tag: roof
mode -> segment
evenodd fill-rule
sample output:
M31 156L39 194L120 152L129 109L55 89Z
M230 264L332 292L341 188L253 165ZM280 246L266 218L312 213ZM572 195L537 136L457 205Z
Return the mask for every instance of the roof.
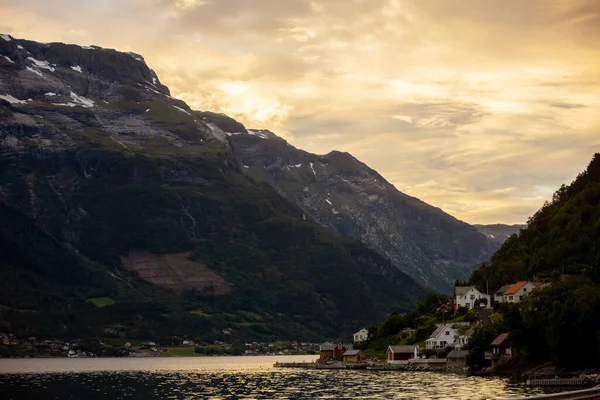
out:
M517 291L527 284L527 282L525 281L519 281L513 285L507 290L504 293L504 295L508 295L516 293Z
M461 295L465 295L468 291L472 289L472 286L457 286L454 288L454 292L456 296Z
M430 338L433 338L438 336L444 328L447 325L443 324L440 324L436 329L430 336Z
M435 338L440 335L441 332L446 330L450 330L451 328L456 334L456 329L454 328L449 324L439 324L435 331L429 336L429 339L431 339Z
M393 353L414 353L414 352L417 347L418 346L412 345L399 345L401 346L394 345L390 345L387 350L390 350L390 348Z
M344 355L342 356L352 356L356 355L361 352L363 351L361 350L348 350L342 354Z
M461 336L465 337L469 337L470 338L473 334L475 330L479 324L475 323L464 332Z
M361 329L355 333L353 334L355 335L360 334L364 331L368 333L368 330L365 328L363 328Z
M450 311L450 306L447 304L443 304L435 310L437 311L435 312L440 312L441 310L445 310Z
M509 334L507 333L502 333L504 334L500 334L491 344L493 346L498 346L502 344L507 338Z
M503 286L494 293L494 294L498 295L502 295L506 291L512 286L514 285L512 284L508 284L510 285L505 285Z
M320 345L320 351L333 351L337 346L342 345L346 350L354 348L352 347L354 346L347 344L335 344L327 342Z
M453 351L449 352L446 358L466 358L468 354L468 351L466 350L451 350Z

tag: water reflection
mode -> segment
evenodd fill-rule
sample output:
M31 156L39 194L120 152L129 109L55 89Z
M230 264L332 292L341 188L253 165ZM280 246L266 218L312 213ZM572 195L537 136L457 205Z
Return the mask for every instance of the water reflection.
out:
M289 361L280 358L264 357L211 357L182 359L155 358L139 360L126 359L50 360L0 360L0 398L5 399L158 399L234 399L243 398L266 399L495 399L509 398L537 393L536 390L495 378L484 378L428 372L296 370L271 368L274 361Z

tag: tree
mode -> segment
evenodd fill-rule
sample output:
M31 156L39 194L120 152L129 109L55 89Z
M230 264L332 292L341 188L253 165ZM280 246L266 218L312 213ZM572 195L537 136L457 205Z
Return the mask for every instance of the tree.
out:
M485 360L485 351L487 351L492 341L498 336L498 329L492 325L479 325L474 331L466 348L469 352L467 358L467 364L471 370L479 370L489 365L489 360Z

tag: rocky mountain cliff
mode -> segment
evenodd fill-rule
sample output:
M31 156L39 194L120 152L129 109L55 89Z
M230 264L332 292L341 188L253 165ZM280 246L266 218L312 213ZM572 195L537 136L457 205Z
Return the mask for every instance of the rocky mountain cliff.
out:
M263 140L267 133L247 131L240 123L220 114L192 111L184 102L171 97L169 91L139 55L94 47L59 44L43 44L0 35L0 330L26 335L78 337L112 335L143 338L188 335L210 343L214 340L243 340L248 337L310 339L335 337L375 321L391 310L409 310L424 293L423 288L389 261L357 240L345 239L318 225L301 207L278 194L271 186L252 178L237 157L246 160L238 140L232 149L227 133L244 132L244 138ZM305 175L325 173L322 164L351 158L336 152L328 161L306 160L307 164L296 169ZM447 247L444 240L431 255L419 253L414 257L435 257L450 252L467 265L477 256ZM461 244L463 235L441 228L440 235L431 230L416 230L412 234L426 241L448 234ZM412 207L416 220L426 221L429 217ZM383 195L378 185L367 196ZM331 207L344 208L334 196Z
M465 279L482 262L488 260L501 243L489 239L471 226L418 199L402 193L375 171L349 154L336 151L320 156L297 149L269 131L249 130L247 134L230 133L230 142L246 173L259 182L266 182L323 226L331 229L343 236L360 240L372 249L391 260L398 268L412 277L423 286L447 293L451 292L455 279Z
M519 233L521 229L524 229L528 226L525 224L519 224L511 225L501 224L481 225L475 224L474 227L492 241L496 243L500 246L511 236Z

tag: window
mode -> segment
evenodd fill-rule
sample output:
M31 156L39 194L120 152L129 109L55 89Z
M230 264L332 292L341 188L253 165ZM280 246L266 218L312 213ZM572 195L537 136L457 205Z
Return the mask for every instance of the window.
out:
M446 330L445 335L449 336L447 335L450 335L450 333L451 332L447 331Z
M471 295L470 298L472 300L476 299L475 298L475 295Z
M522 294L520 297L519 295L519 300L523 300L523 296L524 297Z
M527 288L523 288L523 292L526 292L527 290Z
M513 300L513 296L509 296L509 300L513 301L511 300Z

